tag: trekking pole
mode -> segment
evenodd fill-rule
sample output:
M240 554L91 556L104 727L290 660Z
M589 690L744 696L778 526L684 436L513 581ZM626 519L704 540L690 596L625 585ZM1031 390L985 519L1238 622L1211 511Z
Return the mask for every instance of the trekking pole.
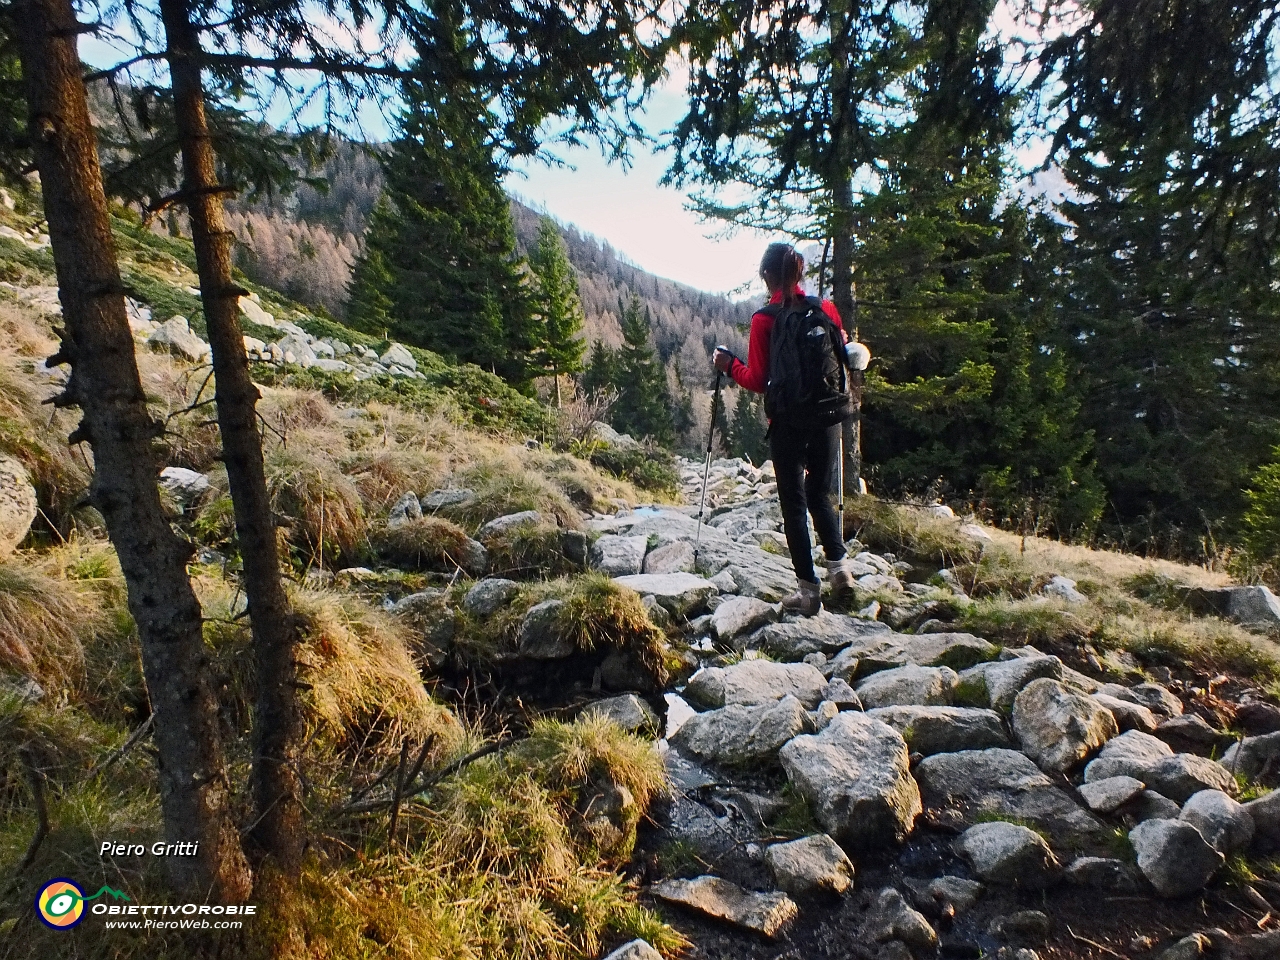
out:
M694 572L697 573L700 545L700 534L703 521L710 465L712 454L714 430L723 374L717 370L710 420L703 479L695 540L694 561Z
M843 421L840 425L840 439L838 445L838 459L836 475L838 502L837 506L838 512L838 519L841 541L844 542L845 524L844 526L845 495L843 484L844 462L844 450Z

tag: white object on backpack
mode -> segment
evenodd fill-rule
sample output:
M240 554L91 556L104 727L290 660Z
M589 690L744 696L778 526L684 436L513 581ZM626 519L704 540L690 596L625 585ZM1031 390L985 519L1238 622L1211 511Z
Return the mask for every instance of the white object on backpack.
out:
M867 346L855 341L851 341L846 344L846 353L851 370L865 371L868 367L871 359L871 352Z

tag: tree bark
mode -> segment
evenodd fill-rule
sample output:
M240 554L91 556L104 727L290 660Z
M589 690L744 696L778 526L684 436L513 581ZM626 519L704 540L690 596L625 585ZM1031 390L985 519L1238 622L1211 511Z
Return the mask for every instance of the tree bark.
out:
M188 0L161 0L160 9L165 28L176 122L183 161L185 203L188 209L216 381L216 406L243 567L256 661L258 690L253 727L254 754L253 777L257 819L253 832L257 853L270 858L285 875L294 875L300 865L303 841L300 763L302 723L298 700L297 651L300 630L281 580L276 529L267 489L263 453L256 422L256 402L261 397L251 378L239 318L239 296L245 293L232 279L231 233L226 229L215 158L207 122L200 64L199 34L191 20Z
M855 332L853 167L854 159L853 140L856 133L856 104L853 100L849 72L853 45L851 0L833 0L830 7L831 27L832 87L832 165L826 178L831 203L828 228L831 244L832 300L851 339ZM855 388L855 413L842 426L843 484L845 496L857 496L861 490L860 419L861 381Z
M35 159L39 169L65 327L59 352L50 362L71 364L71 375L58 405L80 405L84 416L69 440L89 442L95 458L90 500L103 515L126 581L129 608L136 622L154 722L165 833L170 842L199 842L196 856L166 858L170 879L186 894L238 903L250 894L251 876L230 811L231 795L219 732L218 705L210 683L203 642L201 610L186 571L191 548L174 534L163 511L157 483L158 463L153 444L161 430L148 413L135 355L75 39L82 30L69 0L21 0L10 9L21 52Z

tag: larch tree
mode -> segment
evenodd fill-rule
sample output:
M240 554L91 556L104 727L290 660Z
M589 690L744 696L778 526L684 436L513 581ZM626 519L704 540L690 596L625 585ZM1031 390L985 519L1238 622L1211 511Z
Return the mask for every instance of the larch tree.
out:
M157 482L159 466L153 445L162 429L150 416L136 362L76 40L85 31L68 0L21 0L9 7L6 26L19 40L35 165L39 172L65 323L60 348L49 364L68 364L72 372L57 405L81 407L84 416L69 441L90 443L95 458L90 500L103 515L126 581L129 608L137 626L158 751L160 792L166 835L171 842L198 842L195 856L166 858L172 881L190 896L237 903L250 895L251 876L231 810L232 793L221 743L218 705L206 658L201 611L186 570L192 548L173 532L163 509Z

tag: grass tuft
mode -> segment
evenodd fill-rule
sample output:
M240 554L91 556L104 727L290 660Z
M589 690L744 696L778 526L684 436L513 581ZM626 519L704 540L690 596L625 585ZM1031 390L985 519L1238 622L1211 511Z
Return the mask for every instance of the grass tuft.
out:
M393 527L385 527L373 536L372 545L377 554L386 561L406 569L450 571L465 565L466 550L469 539L465 530L450 521L437 517L424 517L405 521Z

